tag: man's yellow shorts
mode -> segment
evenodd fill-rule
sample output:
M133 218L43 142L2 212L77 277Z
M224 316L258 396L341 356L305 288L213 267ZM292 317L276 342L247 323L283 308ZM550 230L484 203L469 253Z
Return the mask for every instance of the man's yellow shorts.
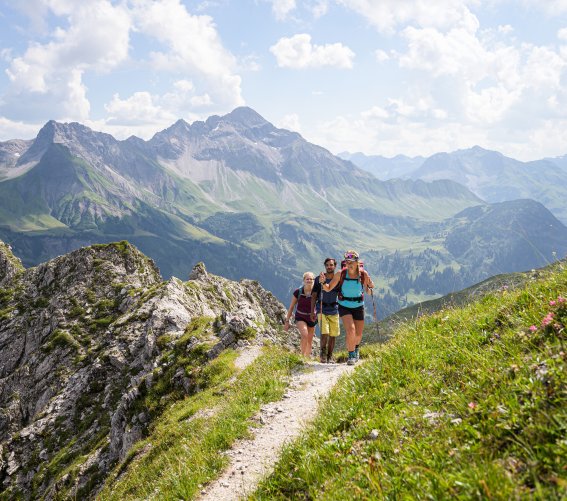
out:
M325 335L329 335L333 337L337 337L340 333L339 322L339 314L331 315L319 314L319 319L321 334Z

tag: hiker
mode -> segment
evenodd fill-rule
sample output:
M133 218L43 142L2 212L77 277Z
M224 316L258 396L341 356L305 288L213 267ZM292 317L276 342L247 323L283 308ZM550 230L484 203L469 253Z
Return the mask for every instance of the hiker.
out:
M363 296L364 290L371 294L374 284L359 262L359 256L356 251L350 250L344 253L346 268L335 274L332 280L328 284L324 282L326 277L324 273L320 273L320 282L324 291L328 292L339 286L338 301L339 315L342 319L346 334L346 345L348 352L347 365L354 365L359 359L359 348L362 338L364 323L364 307Z
M339 291L338 286L330 292L323 292L321 288L321 276L315 277L313 292L311 299L312 320L315 320L316 312L319 322L321 335L320 346L320 363L335 363L332 357L336 339L340 335L339 320L339 315L337 297ZM335 274L336 264L336 260L330 257L325 259L324 263L325 269L325 283L330 283Z
M314 281L314 274L311 272L305 272L303 275L303 286L295 290L293 293L289 309L288 310L284 326L284 330L287 332L289 328L289 322L294 309L297 306L295 313L295 320L296 326L300 333L301 337L301 354L306 357L311 357L312 345L315 328L317 321L312 319L311 301L311 297Z

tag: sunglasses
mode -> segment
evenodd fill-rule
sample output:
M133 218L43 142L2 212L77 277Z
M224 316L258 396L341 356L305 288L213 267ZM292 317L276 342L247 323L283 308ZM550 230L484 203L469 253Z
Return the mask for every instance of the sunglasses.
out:
M348 261L358 261L359 257L358 255L351 253L347 253L344 255L344 259Z
M305 278L304 281L314 281L314 278Z

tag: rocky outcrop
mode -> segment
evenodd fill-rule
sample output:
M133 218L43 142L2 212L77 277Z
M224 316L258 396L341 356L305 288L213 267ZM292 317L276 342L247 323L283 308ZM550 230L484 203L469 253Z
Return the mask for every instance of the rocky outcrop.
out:
M11 283L16 275L24 269L20 260L13 254L10 246L0 241L0 288Z
M255 281L243 280L237 283L208 273L202 262L195 266L187 283L175 278L163 281L155 264L126 241L84 248L25 271L5 245L0 245L0 487L8 497L20 496L24 498L74 496L82 498L92 495L111 467L126 455L132 444L145 435L148 425L170 401L200 390L196 371L226 348L269 342L297 346L297 334L284 334L280 327L285 316L285 307Z

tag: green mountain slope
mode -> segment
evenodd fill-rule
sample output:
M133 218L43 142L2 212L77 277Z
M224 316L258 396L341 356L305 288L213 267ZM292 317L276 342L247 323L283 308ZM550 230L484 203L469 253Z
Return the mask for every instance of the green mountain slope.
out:
M567 318L567 263L563 261L544 271L523 288L491 293L463 308L451 308L401 324L390 342L365 352L367 361L359 367L351 378L344 379L322 405L320 415L301 439L287 448L275 470L249 498L254 499L414 499L563 499L567 494L567 449L565 441L567 430L567 361L564 349Z
M432 180L437 179L450 179L466 186L483 199L489 202L497 202L508 201L520 198L530 198L541 202L561 220L567 223L567 213L564 201L567 196L567 172L548 159L544 159L530 162L521 162L505 156L497 152L486 150L476 146L470 149L460 150L450 153L439 153L429 158L410 175L414 179Z
M514 271L550 262L553 250L561 256L567 251L567 228L547 228L547 214L524 201L515 208L486 206L454 221L455 214L483 203L466 188L452 181L393 180L384 182L292 132L275 127L249 108L238 108L231 113L191 124L180 120L147 142L134 137L122 142L79 124L46 123L32 144L11 142L0 147L8 152L10 169L21 169L22 173L0 182L0 235L28 267L85 245L127 239L154 259L165 276L185 277L195 263L203 260L211 271L236 279L247 277L258 280L285 302L305 270L318 271L325 256L339 257L346 248L358 248L380 285L381 317L413 302L423 301L475 283L500 270L500 263L509 264ZM506 238L489 237L502 231L489 225L515 220L518 231L506 233ZM466 216L471 226L469 232L451 239ZM527 242L534 250L524 256L517 252ZM550 245L545 229L556 235L557 241Z

